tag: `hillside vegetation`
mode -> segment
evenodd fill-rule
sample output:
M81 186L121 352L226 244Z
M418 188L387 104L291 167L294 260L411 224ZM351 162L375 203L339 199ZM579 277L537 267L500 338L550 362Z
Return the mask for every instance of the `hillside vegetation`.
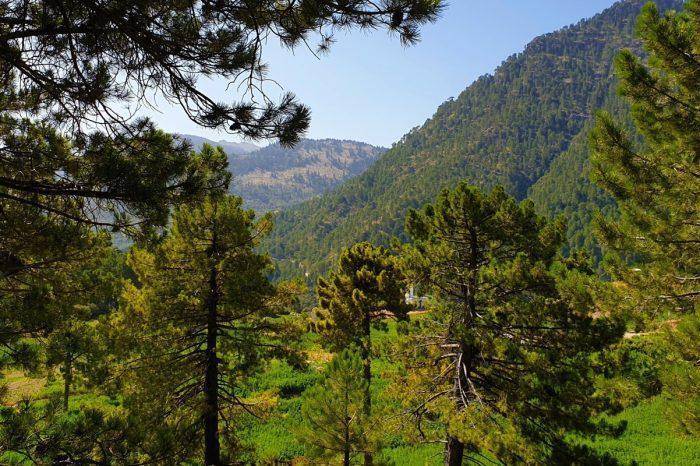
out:
M305 456L309 451L297 441L303 423L300 413L303 392L322 380L322 369L333 356L324 349L319 334L309 333L304 336L304 349L308 355L308 366L303 369L294 368L282 361L272 360L262 372L247 382L245 394L250 399L269 410L263 418L248 416L241 421L239 439L247 461L270 464L276 461L285 464L312 464ZM625 422L627 427L620 437L614 438L601 437L590 444L598 451L610 453L621 464L684 466L700 462L700 439L678 437L668 416L669 408L675 403L665 392L626 409L611 419L615 422ZM443 464L441 445L415 443L403 435L399 425L386 432L387 444L379 458L394 465L411 466L438 466ZM397 342L396 324L390 322L385 330L373 330L372 340L377 347L375 379L372 390L377 396L379 408L394 410L401 408L391 385L391 375L394 368L388 348ZM31 397L35 400L45 400L61 389L58 380L44 387L45 380L22 377L13 378L8 374L7 382L22 387L16 394ZM80 387L72 401L74 407L105 404L103 400Z
M244 198L247 206L258 211L268 211L282 209L312 198L329 191L343 182L362 173L383 153L386 149L355 141L327 139L320 140L304 139L292 148L283 147L278 144L273 144L246 155L236 156L229 156L229 169L233 176L231 192Z
M641 54L640 44L634 38L635 21L644 0L626 0L618 3L592 18L535 39L522 52L507 59L493 74L481 77L457 97L442 104L433 117L407 134L362 175L347 182L333 192L283 212L276 221L276 227L267 245L278 261L281 275L290 276L301 270L313 276L325 270L339 250L357 241L387 242L392 236L403 237L403 221L407 209L418 206L435 197L440 190L462 179L484 188L500 185L520 200L531 194L540 210L552 214L563 212L572 216L569 235L576 246L586 246L592 252L598 250L588 226L594 208L612 204L586 179L587 137L595 111L602 107L614 109L619 116L626 113L625 105L616 97L613 59L620 49L628 47ZM681 0L665 0L657 2L662 9L682 7Z
M228 157L228 169L233 177L230 187L231 193L243 197L247 206L259 212L266 212L287 208L318 196L331 190L347 180L364 172L387 149L356 141L329 139L302 139L293 147L285 147L277 143L261 148L249 143L236 143L223 140L215 141L192 135L180 135L189 141L195 150L200 151L204 144L222 148Z
M311 113L290 94L275 102L222 104L197 90L197 76L247 76L245 83L264 78L262 39L274 33L290 48L319 33L323 48L331 46L336 28L387 28L408 45L416 41L420 27L439 18L442 0L318 0L294 2L120 2L100 4L10 0L0 7L0 33L10 49L0 51L0 146L0 404L0 465L367 465L700 465L700 20L700 0L687 0L682 11L626 0L591 19L540 38L439 109L433 118L407 135L370 168L332 193L280 214L256 212L231 191L232 169L257 201L272 206L328 188L352 171L366 169L377 148L349 141L302 141ZM92 117L114 118L110 95L139 100L153 87L181 104L189 117L207 129L227 129L242 139L280 141L250 156L227 154L224 148L202 143L199 150L145 120L103 122L105 130L94 130ZM130 241L125 251L115 248L115 233ZM276 215L282 224L270 240Z

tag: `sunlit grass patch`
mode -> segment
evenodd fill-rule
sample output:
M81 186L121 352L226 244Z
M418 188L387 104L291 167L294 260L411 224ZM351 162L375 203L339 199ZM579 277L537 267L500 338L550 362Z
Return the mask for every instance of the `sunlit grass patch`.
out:
M627 428L620 438L615 439L607 438L600 438L592 443L595 449L601 452L608 452L624 464L631 464L633 461L640 465L676 465L681 466L700 465L700 439L684 438L674 431L667 417L667 410L675 402L661 395L626 410L611 419L617 421L624 420L628 423Z
M1 382L7 385L7 395L5 403L9 405L14 404L23 399L36 397L40 395L44 389L46 384L46 378L42 377L32 377L28 376L23 372L19 370L12 370L4 373Z

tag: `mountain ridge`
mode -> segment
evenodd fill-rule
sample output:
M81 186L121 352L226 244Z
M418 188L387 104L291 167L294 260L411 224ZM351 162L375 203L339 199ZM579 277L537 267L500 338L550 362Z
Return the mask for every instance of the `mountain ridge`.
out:
M261 146L247 142L236 142L224 140L215 141L211 139L200 136L189 134L179 133L175 133L175 135L190 142L195 150L199 151L205 143L216 147L217 146L222 147L227 154L244 155L259 150Z
M242 196L247 206L261 212L277 210L285 208L327 192L348 179L364 172L387 149L366 143L352 140L327 138L321 139L302 138L293 148L283 147L277 143L261 147L223 141L218 142L197 136L183 134L179 136L189 141L197 151L206 143L213 146L219 146L228 154L229 170L233 176L229 192ZM244 151L249 148L256 148L250 152Z
M321 139L301 139L293 148L283 147L279 144L271 144L247 155L229 157L229 169L234 176L230 192L241 196L249 207L259 211L279 210L315 197L332 189L347 180L364 172L387 149L362 142L329 138Z
M554 161L568 151L573 140L588 128L595 110L604 106L616 95L612 64L614 56L623 48L641 49L633 34L637 15L645 0L625 0L588 19L534 39L519 53L510 56L491 74L480 77L455 98L441 104L433 116L404 136L365 173L345 183L334 191L284 212L278 217L277 226L267 243L274 257L280 261L280 274L288 277L301 269L313 275L323 272L341 249L356 241L367 240L385 244L393 236L402 237L405 212L434 198L440 190L463 178L485 189L500 184L519 199L526 198L535 184L548 172ZM664 0L657 2L661 8L681 7L681 0Z

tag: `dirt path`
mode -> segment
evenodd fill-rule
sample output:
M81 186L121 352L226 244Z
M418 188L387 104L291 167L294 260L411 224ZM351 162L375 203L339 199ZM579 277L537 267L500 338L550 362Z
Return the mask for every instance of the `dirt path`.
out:
M648 332L625 332L623 339L629 339L638 337L651 335L660 333L662 328L658 328L660 329L654 331ZM672 330L676 330L677 327L680 321L679 319L672 319L666 321L661 324L661 327L668 325Z

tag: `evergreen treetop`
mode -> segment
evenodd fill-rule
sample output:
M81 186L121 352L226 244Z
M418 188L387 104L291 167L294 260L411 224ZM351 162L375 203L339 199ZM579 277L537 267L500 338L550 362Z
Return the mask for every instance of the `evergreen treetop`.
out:
M648 65L629 51L623 51L615 61L620 83L620 92L632 103L632 117L636 128L644 139L640 146L606 113L601 114L591 139L593 148L593 179L616 199L622 215L619 220L598 219L598 231L607 248L618 256L616 261L612 255L610 271L615 279L627 284L632 300L625 300L640 314L657 315L664 311L693 308L700 295L700 157L700 45L697 27L700 17L700 1L689 1L685 12L662 15L653 4L646 5L639 19L638 32L650 54ZM625 265L630 260L634 267Z
M319 301L320 319L319 326L328 338L328 343L338 350L354 344L360 347L365 347L369 336L370 325L381 325L383 319L390 318L406 319L411 306L405 303L406 282L395 258L390 255L386 248L373 246L369 243L358 243L342 252L335 269L330 272L327 277L320 277L317 286Z

